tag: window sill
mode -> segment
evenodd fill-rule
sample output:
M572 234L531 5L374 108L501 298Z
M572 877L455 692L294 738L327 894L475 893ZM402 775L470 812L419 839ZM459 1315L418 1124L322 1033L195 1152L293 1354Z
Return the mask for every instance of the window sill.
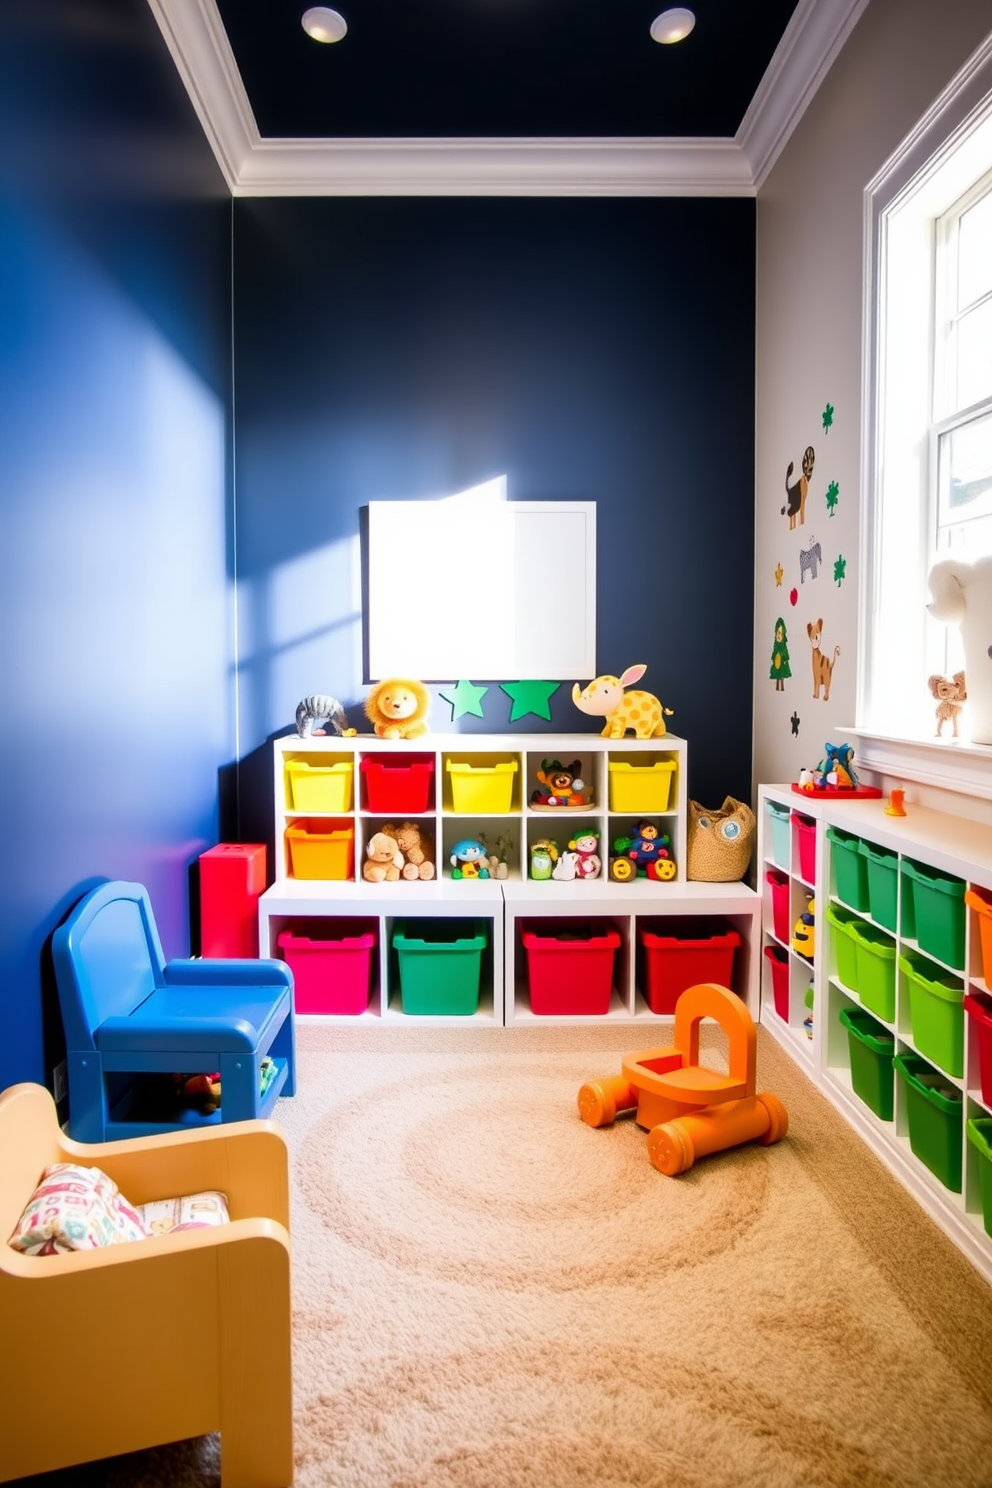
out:
M910 738L884 734L871 729L848 725L838 730L839 735L854 735L860 742L856 754L856 769L865 771L963 795L992 800L992 746L972 743L964 739Z

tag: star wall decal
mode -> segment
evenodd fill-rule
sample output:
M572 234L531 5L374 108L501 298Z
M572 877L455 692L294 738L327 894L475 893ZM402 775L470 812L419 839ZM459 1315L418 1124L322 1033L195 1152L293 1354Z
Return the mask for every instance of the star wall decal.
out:
M482 699L489 690L487 686L478 686L467 680L459 680L452 690L447 691L439 690L439 695L452 706L452 722L467 714L483 717Z
M776 587L780 587L781 585L784 574L784 570L780 562L774 572L775 581Z
M542 681L527 680L500 684L503 691L510 697L512 704L509 721L512 723L529 714L540 717L548 721L551 719L550 700L559 687L561 683Z

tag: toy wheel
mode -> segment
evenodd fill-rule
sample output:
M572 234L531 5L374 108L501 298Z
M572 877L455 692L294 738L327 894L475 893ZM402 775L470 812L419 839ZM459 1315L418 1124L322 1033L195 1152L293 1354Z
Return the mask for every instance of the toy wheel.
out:
M615 1118L618 1107L623 1109L636 1103L628 1082L618 1075L598 1081L584 1084L578 1094L578 1108L581 1119L587 1124L595 1128L611 1124Z
M679 1120L655 1126L648 1135L648 1153L654 1167L667 1176L675 1176L693 1167L695 1155L694 1147L690 1136Z
M609 873L612 880L623 883L631 881L635 875L636 870L635 865L631 859L623 857L617 857L610 861Z
M758 1094L757 1099L767 1112L769 1119L769 1128L758 1140L761 1145L770 1145L779 1141L784 1137L788 1129L788 1115L784 1106L776 1096L770 1093Z
M676 865L670 858L658 858L649 864L647 872L648 877L660 881L668 881L674 878L676 874Z

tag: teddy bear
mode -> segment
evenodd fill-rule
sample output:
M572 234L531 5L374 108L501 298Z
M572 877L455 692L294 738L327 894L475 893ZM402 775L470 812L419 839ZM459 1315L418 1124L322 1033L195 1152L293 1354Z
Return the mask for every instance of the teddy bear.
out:
M938 704L935 715L937 722L936 736L941 737L945 721L951 721L954 738L958 736L958 717L967 698L965 672L957 671L951 679L937 673L928 677L928 686Z
M430 694L421 682L403 678L390 678L379 682L364 701L364 709L378 737L389 739L412 739L430 731L427 719L430 707Z
M428 880L434 877L435 871L430 840L414 822L406 821L398 828L389 823L382 828L383 833L393 838L403 857L402 877L407 880Z
M375 883L398 881L404 864L403 856L395 838L384 832L376 832L369 840L366 846L366 860L363 866L363 876L367 881Z

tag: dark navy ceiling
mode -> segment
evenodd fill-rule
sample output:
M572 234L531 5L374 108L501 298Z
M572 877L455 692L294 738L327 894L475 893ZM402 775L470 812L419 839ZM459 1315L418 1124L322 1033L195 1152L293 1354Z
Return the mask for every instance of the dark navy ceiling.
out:
M667 7L663 0L329 0L349 24L347 35L338 44L315 43L302 30L301 17L310 0L217 0L219 9L261 136L275 138L734 137L796 6L796 0L694 0L695 29L678 45L658 45L649 35L650 22Z

